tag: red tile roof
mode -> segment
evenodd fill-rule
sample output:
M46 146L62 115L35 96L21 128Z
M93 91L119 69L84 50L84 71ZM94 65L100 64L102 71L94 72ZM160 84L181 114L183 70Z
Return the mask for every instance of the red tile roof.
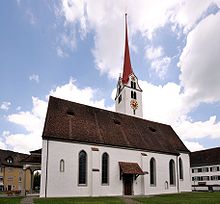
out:
M172 154L177 154L180 152L189 152L183 143L174 131L171 126L147 120L118 113L100 109L76 103L53 97L50 97L48 107L42 139L60 140L72 142L95 144L101 145L135 149L141 150L162 152Z
M119 162L119 165L121 170L123 174L135 174L144 175L144 173L138 164L139 163L124 162Z
M190 153L190 163L191 167L211 165L220 165L220 147L215 147L217 148L213 148L199 151L193 152Z

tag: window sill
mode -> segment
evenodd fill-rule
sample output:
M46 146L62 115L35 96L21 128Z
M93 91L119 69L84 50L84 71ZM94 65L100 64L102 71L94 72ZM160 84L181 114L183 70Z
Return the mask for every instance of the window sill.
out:
M87 187L87 184L78 184L78 187Z
M100 185L105 186L109 186L109 184L107 183L103 183Z

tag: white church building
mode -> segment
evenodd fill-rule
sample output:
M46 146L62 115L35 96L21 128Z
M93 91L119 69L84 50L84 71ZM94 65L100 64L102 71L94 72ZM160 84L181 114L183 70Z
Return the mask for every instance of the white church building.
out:
M115 102L116 112L104 110L53 97L50 97L48 107L43 133L41 184L40 197L62 197L85 196L111 196L134 195L144 195L174 193L191 191L189 151L174 131L171 126L143 119L142 116L142 90L138 83L138 79L135 75L131 66L129 51L127 31L127 23L126 21L125 38L125 50L123 72L122 76L118 80Z

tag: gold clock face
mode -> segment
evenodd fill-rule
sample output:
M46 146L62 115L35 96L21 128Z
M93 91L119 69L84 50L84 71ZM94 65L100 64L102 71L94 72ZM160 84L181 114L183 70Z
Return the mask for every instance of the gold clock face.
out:
M138 102L137 101L133 99L133 100L130 101L130 105L132 109L136 110L138 107Z

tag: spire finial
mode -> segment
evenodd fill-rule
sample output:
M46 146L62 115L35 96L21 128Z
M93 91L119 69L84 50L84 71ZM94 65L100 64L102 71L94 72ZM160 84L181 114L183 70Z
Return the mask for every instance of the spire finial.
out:
M122 80L123 84L126 84L128 82L129 76L132 72L133 74L133 71L131 65L130 59L129 48L128 39L127 24L127 13L125 13L125 46L124 59L123 74Z

